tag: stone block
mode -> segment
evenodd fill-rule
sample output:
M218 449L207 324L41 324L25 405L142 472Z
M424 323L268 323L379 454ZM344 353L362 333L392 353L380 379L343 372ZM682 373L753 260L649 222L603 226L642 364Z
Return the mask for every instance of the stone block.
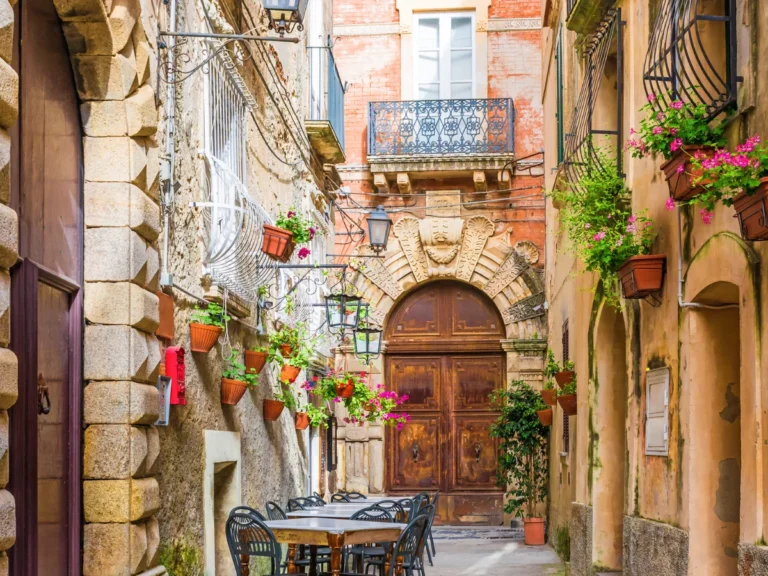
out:
M86 101L80 106L83 129L86 136L99 137L118 137L127 135L126 107L124 102L119 100L94 101Z
M84 207L86 227L129 227L130 221L131 185L126 182L86 182L84 186Z
M591 576L592 568L592 539L593 511L592 507L584 504L574 502L571 505L571 519L570 524L571 546L571 568L573 576Z
M125 182L129 181L131 173L130 167L131 141L128 137L84 137L84 173L86 182Z
M151 86L144 84L132 95L126 99L125 104L128 128L128 132L130 136L152 136L157 130L157 110L155 102L155 93Z
M127 381L118 382L92 382L84 389L84 420L86 424L130 424L145 425L154 423L159 418L159 394L155 386ZM153 441L152 434L148 432L148 457L152 459ZM157 444L159 452L159 439Z
M738 549L738 574L744 576L768 576L768 547L755 545L741 542Z
M109 281L113 282L128 281L135 281L141 284L146 275L147 255L146 243L133 231L128 228L94 228L85 230L85 256L84 268L86 281Z
M73 57L73 68L76 85L81 100L123 100L132 90L136 81L136 73L135 66L132 60L119 54L114 56L102 55L80 54ZM102 0L97 0L100 4Z
M160 267L158 251L148 245L146 252L146 264L140 279L137 277L137 281L141 280L142 285L148 290L155 292L159 289L159 279Z
M84 363L84 376L86 380L132 380L143 381L146 377L148 355L146 334L128 326L114 326L88 325L85 330Z
M158 203L160 198L159 191L160 191L159 180L160 162L158 146L156 142L152 139L148 138L146 141L146 192L152 200Z
M124 282L113 283L107 282L87 282L85 289L85 319L94 324L121 325L127 324L148 333L154 333L159 323L159 304L157 296L132 283Z
M0 348L0 410L7 410L13 406L16 402L18 397L18 359L14 352L6 348Z
M0 2L0 58L9 63L12 61L13 51L14 17L14 12L10 2Z
M128 522L130 513L130 479L122 480L87 480L83 482L83 505L85 522L89 523L114 522Z
M159 325L159 299L155 294L144 289L134 284L130 284L130 315L128 323L132 326L152 336ZM154 369L154 364L158 364L160 360L159 357L155 362L153 357L154 351L149 341L148 344L149 355L154 362L150 367L147 374L151 374Z
M136 186L131 186L130 217L130 227L148 241L154 241L159 236L160 230L160 208L151 198Z
M10 185L11 163L11 142L10 135L5 130L0 130L0 203L5 204L9 204L10 198Z
M16 537L16 515L15 500L12 494L6 490L0 490L0 551L8 550L15 543Z
M109 19L113 32L117 49L121 51L130 40L133 29L139 17L140 9L140 5L138 0L112 0L112 4Z
M130 434L130 473L131 477L139 477L146 475L147 451L147 435L144 429L135 427L131 427Z
M11 284L10 275L7 271L0 270L0 346L8 346L10 339L10 292Z
M158 429L154 426L150 426L146 429L147 443L146 475L154 475L157 470L158 458L160 451L160 442Z
M151 69L149 60L152 49L149 44L145 30L141 21L138 21L133 29L132 36L137 72L137 78L140 85L148 83Z
M17 74L8 62L0 58L0 127L4 128L8 128L15 124L18 114L18 102L19 80Z
M93 425L88 427L84 434L83 472L86 479L124 479L130 477L131 445L131 427L127 425L107 424L109 425Z
M8 269L16 263L18 256L18 219L15 211L6 205L0 203L0 268Z
M135 54L132 41L128 41L118 52L117 57L122 63L123 68L126 70L126 75L130 69L130 83L127 87L126 96L133 93L138 87L138 79L137 75Z
M147 159L146 144L144 138L132 138L129 152L130 156L129 160L130 166L129 177L129 181L145 191L147 181L146 177Z
M646 576L651 574L655 576L688 576L689 538L687 531L662 523L635 517L625 516L623 530L623 575L628 576Z
M131 524L130 533L130 562L131 574L135 574L144 570L147 566L147 529L143 522L138 524Z
M117 52L109 21L107 20L86 22L84 21L64 22L62 27L70 54L75 55L79 54L100 55L112 56Z
M106 21L107 17L107 13L104 4L101 0L54 0L54 4L60 19L65 22L77 21L88 22L97 22Z
M85 524L83 532L83 576L130 576L130 524L126 523L118 524Z
M159 486L155 478L145 478L141 479L133 479L131 482L130 509L131 521L137 521L151 516L157 512L160 506L160 497Z
M9 570L9 559L6 553L2 553L0 556L0 576L9 576L10 571Z
M160 534L159 523L156 517L154 516L147 519L145 526L146 526L147 542L147 566L150 567L155 566L159 561Z

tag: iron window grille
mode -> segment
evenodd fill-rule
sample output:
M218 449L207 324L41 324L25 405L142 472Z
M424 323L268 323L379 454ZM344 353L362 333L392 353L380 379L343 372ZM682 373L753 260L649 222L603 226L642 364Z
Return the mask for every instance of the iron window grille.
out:
M514 153L514 131L515 109L512 99L460 99L369 102L369 131L368 156L441 155L504 155Z
M622 130L623 104L623 36L622 32L621 9L611 9L601 23L596 33L590 36L585 46L584 57L584 76L571 123L570 131L565 134L565 154L564 167L566 178L571 182L578 182L585 171L585 166L599 162L594 143L594 136L614 137L618 150L623 139ZM616 104L615 129L597 128L594 113L605 74L607 61L615 54L616 66ZM622 157L619 152L616 156L618 174L623 175Z
M736 0L721 0L719 13L709 13L717 4L700 0L662 0L651 35L644 65L644 83L646 94L657 96L655 106L660 110L667 107L671 99L681 99L694 104L706 105L710 121L736 104L738 83L742 80L737 74L737 43Z

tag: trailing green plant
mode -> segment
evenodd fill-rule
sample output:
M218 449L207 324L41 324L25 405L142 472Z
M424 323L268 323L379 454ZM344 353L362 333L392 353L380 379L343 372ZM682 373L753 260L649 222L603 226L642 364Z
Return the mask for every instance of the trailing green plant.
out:
M159 557L160 564L164 566L169 576L203 576L203 564L201 551L195 546L191 544L185 539L177 539L172 542L163 544L160 548Z
M551 390L555 388L555 383L553 379L549 378L547 378L544 384L544 390Z
M570 546L571 542L568 524L564 524L555 530L554 539L554 550L563 562L570 562L571 556Z
M563 396L572 395L576 394L576 382L575 380L565 385L565 386L557 392L557 397Z
M284 403L285 407L291 410L296 411L299 405L296 397L293 392L289 386L283 386L279 392L275 394L275 399Z
M493 408L502 414L490 427L490 436L499 439L499 451L497 473L497 484L507 489L506 495L505 512L519 517L528 518L535 517L536 505L546 500L548 487L547 430L538 419L537 411L547 409L538 391L523 381L513 381L507 390L496 390L489 397Z
M724 145L722 124L712 128L708 119L709 114L705 105L686 102L674 97L673 93L667 93L665 101L670 103L659 111L657 105L658 99L656 94L649 95L648 101L641 109L645 116L640 123L640 131L630 130L630 136L638 136L627 141L626 148L631 151L633 157L640 158L650 154L660 154L668 160L686 145L719 147Z
M242 381L250 386L254 386L258 385L259 375L253 370L246 369L246 366L238 361L240 354L238 350L233 349L227 361L227 368L222 371L222 378Z
M617 169L614 152L595 147L589 157L582 165L583 173L578 182L568 182L562 189L554 191L552 195L561 205L560 213L561 225L568 236L573 251L584 263L587 270L597 273L607 287L616 288L616 272L628 258L650 253L655 237L652 221L642 214L631 213L631 193ZM609 296L609 300L616 304L619 298Z
M297 323L295 327L285 326L281 329L273 333L269 337L269 360L278 363L285 363L300 368L305 368L309 366L311 360L314 341L310 339L307 331L303 323ZM291 352L288 356L284 356L280 346L286 345L291 347Z
M575 363L571 360L566 360L563 364L562 370L561 371L565 372L574 371L575 367Z
M552 349L548 349L547 353L547 357L545 370L546 376L550 378L554 377L557 373L561 371L560 365L557 361L553 352Z
M329 419L330 415L326 409L322 407L315 407L312 403L308 403L305 408L305 410L309 418L311 426L318 427L326 427Z
M218 304L211 302L203 308L198 305L196 305L191 317L191 322L201 324L221 327L224 328L225 324L231 320L231 317L225 313L224 309Z
M268 353L268 348L264 346L260 345L258 345L250 348L249 349L250 351L255 352L264 353Z

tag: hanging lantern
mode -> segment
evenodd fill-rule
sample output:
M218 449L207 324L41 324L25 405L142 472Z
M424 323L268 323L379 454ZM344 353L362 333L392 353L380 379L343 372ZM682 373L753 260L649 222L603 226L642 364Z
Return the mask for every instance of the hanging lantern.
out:
M388 216L383 207L380 205L367 217L369 242L372 249L377 255L386 249L390 230L392 225L392 221Z
M303 23L308 4L308 0L263 0L263 5L267 12L269 19L269 28L274 30L282 37L286 33L292 33L294 27L297 26L299 31L304 31Z
M381 354L382 336L382 330L370 326L359 327L353 332L355 353L357 357L367 363L378 358Z
M361 297L350 295L342 293L343 294L333 294L325 297L326 316L329 329L334 330L344 330L348 329L353 330L358 326L361 304Z

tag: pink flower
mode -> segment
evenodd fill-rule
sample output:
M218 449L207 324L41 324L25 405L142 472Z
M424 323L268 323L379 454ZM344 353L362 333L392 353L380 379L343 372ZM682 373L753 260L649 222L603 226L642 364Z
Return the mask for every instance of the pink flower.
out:
M663 132L663 128L660 126L656 126L652 129L652 133L655 135L661 134Z
M717 167L718 163L716 159L712 158L707 158L702 161L702 164L703 168L709 170L714 168Z
M626 232L632 234L636 233L637 231L637 229L636 224L632 223L630 223L626 228Z
M309 256L311 252L309 248L305 247L303 247L299 250L298 255L299 259L304 259Z
M651 93L653 94L649 94L647 97L648 102L655 102L657 98L655 94Z
M681 148L683 144L683 140L680 138L675 138L670 144L670 151L675 152Z
M623 244L623 236L621 236L616 242L616 246L619 247L621 247Z
M600 241L604 239L606 235L607 234L603 231L601 231L599 232L593 236L593 240L598 241Z
M705 225L707 225L711 224L713 217L713 213L710 212L705 209L702 209L700 213L703 221Z
M676 205L674 199L670 197L671 198L668 198L665 204L666 209L671 211L675 209Z
M681 110L683 107L683 102L678 100L671 102L671 107L676 110Z
M634 224L637 220L637 216L633 214L628 218L628 222L631 224Z
M674 136L677 135L678 131L678 129L676 128L670 128L669 131L670 134Z
M666 118L666 117L663 113L659 112L656 117L659 122L663 122Z
M749 158L743 154L738 154L740 155L732 156L731 160L731 164L741 168L745 168L749 166Z
M591 228L591 224L589 223L587 223L584 225L585 229L589 229Z
M676 172L679 174L684 172L685 170L685 165L683 164L679 164L676 170Z
M296 215L294 211L289 211L286 216L288 219L292 218Z
M309 230L310 240L314 238L317 232L316 228L312 227L311 226L308 230L308 232Z
M637 133L634 128L630 127L630 131L629 132L630 136L633 135Z

